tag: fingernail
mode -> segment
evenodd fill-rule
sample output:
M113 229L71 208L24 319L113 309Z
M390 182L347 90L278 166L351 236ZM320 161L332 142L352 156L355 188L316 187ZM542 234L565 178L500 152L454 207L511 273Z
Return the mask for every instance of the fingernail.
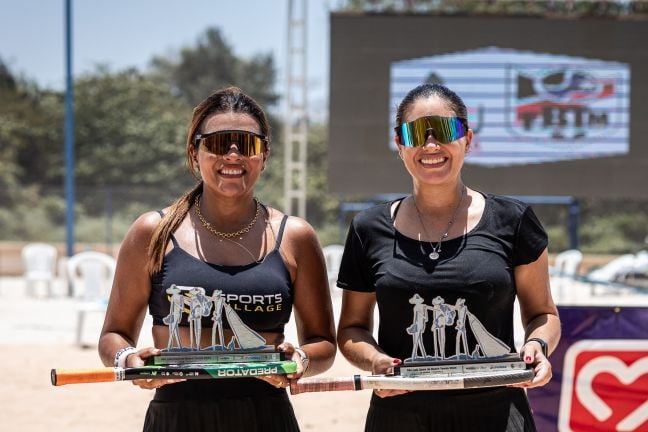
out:
M531 362L532 360L533 359L529 356L526 356L525 358L525 362Z
M399 359L394 359L393 362L394 365L397 365L401 364L401 360Z

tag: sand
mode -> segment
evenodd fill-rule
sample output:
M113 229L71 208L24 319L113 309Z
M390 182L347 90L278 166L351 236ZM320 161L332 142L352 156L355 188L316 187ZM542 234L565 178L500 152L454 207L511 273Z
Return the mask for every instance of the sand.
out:
M84 368L101 367L96 345L103 318L101 312L88 315L83 334L83 341L89 348L76 347L74 339L79 301L65 297L63 285L55 287L56 298L45 298L43 289L36 298L25 296L24 282L19 278L1 277L0 282L0 349L2 353L2 364L8 374L0 388L0 431L34 432L39 431L91 432L141 431L146 408L154 392L140 389L129 382L82 384L53 387L50 382L51 368ZM350 392L313 393L290 396L302 431L362 431L371 391L366 391ZM326 376L349 376L359 372L338 353L334 366L327 372ZM295 340L295 330L292 322L285 328L288 340ZM137 346L149 346L150 338L144 331ZM143 328L150 328L150 318L146 318ZM335 309L339 313L339 300Z
M141 430L145 411L153 392L140 389L127 382L70 385L54 387L50 383L50 368L62 368L91 367L100 366L96 350L54 345L2 345L4 368L9 372L0 392L0 431L16 430L21 432L50 431L84 432L133 431ZM300 426L303 431L361 431L370 395L369 391L343 392L301 394L291 397ZM352 375L355 369L342 358L338 358L327 375Z

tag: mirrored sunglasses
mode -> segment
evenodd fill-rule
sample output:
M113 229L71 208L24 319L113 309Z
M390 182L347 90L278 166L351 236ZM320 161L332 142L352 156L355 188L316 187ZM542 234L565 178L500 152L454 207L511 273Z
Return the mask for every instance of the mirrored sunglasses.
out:
M219 131L207 134L196 134L194 141L194 145L201 145L209 152L218 155L226 155L230 150L233 143L237 148L239 153L243 156L249 157L261 154L267 149L268 140L266 136L247 131L235 130L227 130L223 131Z
M401 144L407 147L423 147L431 134L435 140L443 144L447 144L466 136L468 128L467 119L460 117L450 117L429 116L422 117L410 122L404 123L395 128L396 135L398 136Z

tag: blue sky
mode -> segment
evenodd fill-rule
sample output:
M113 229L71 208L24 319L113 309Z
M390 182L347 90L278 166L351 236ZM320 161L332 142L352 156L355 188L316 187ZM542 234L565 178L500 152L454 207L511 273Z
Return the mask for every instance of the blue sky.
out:
M163 55L187 45L193 45L199 36L210 26L219 28L237 55L248 58L260 53L273 53L278 71L277 91L283 92L287 33L287 0L170 0L166 1L142 0L113 0L109 1L73 0L73 68L75 74L92 71L97 64L108 64L113 71L133 66L143 71L153 55ZM0 0L0 56L13 72L36 81L40 86L60 89L64 88L64 0ZM327 109L329 62L329 24L328 11L338 3L331 0L308 0L308 74L310 111L317 118L325 117Z

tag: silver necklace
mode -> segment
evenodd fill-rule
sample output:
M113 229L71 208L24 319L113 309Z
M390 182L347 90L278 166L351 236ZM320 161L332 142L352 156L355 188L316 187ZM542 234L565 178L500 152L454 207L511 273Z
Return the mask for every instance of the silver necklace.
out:
M456 218L459 209L463 201L466 192L466 188L462 186L462 192L461 197L446 228L445 232L443 232L439 238L435 246L431 241L429 242L432 250L427 257L432 260L437 260L440 256L442 241L447 237L452 225ZM412 196L415 207L419 221L427 238L431 238L428 234L425 226L422 219L421 214L416 203L416 199ZM421 243L419 236L419 242Z

